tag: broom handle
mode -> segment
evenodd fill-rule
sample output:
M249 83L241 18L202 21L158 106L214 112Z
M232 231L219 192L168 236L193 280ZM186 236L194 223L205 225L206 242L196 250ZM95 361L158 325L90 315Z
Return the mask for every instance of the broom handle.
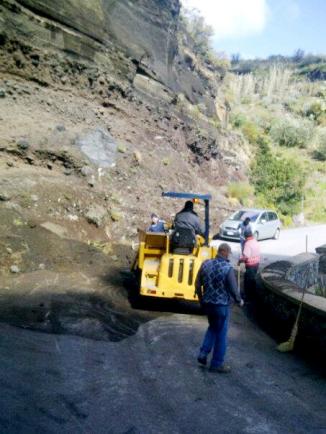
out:
M305 293L305 289L303 287L302 294L302 295L300 303L299 308L294 325L292 331L291 336L292 334L294 335L296 334L298 327L298 325L301 314L303 303Z
M239 264L238 269L237 278L238 288L240 291L240 266Z

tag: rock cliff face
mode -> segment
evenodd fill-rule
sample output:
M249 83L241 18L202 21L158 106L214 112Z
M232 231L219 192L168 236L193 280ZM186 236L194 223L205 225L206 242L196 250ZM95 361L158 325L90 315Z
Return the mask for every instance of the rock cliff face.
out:
M162 189L211 192L223 207L228 204L221 190L228 181L242 179L240 160L247 161L239 145L240 138L222 126L223 103L215 101L221 77L204 64L198 64L185 35L180 30L180 4L178 0L51 0L0 0L0 82L1 94L0 155L5 165L5 178L8 168L26 168L32 185L43 170L55 172L62 187L66 188L65 176L74 176L85 200L80 206L79 215L61 209L53 212L53 224L68 216L72 223L87 215L90 199L98 209L110 203L109 209L100 225L104 231L106 224L120 227L101 234L110 238L118 238L128 229L141 225L150 207L156 207L160 211L159 199ZM17 199L20 207L26 202L25 179L16 179L7 185L10 196ZM52 195L58 193L49 176L47 183ZM110 155L110 164L100 166L107 155ZM107 198L119 196L122 191L123 198L116 198L114 203ZM124 215L133 215L134 222L124 219ZM34 194L42 196L46 189L43 183L43 189ZM48 212L44 206L38 215ZM27 208L27 213L33 214L33 208Z
M17 2L26 8L25 12L30 11L36 14L40 19L38 25L47 28L47 20L51 21L53 27L48 29L48 34L52 46L81 56L93 60L96 55L96 45L91 49L92 42L100 44L104 47L110 47L121 48L131 60L137 64L143 61L148 67L152 75L164 83L171 81L171 71L177 48L177 42L176 33L178 16L180 7L178 0L156 1L133 1L93 0L86 2L79 0L55 0L50 2L37 0L21 0ZM41 41L43 45L48 43L48 37ZM79 39L79 43L75 40Z
M144 91L150 86L149 94L158 93L159 98L165 93L174 98L169 93L184 93L192 103L206 102L212 109L212 88L207 86L207 82L194 71L190 71L178 47L178 24L180 5L178 0L149 0L133 1L93 0L86 2L79 0L54 0L50 2L43 0L2 0L1 5L1 13L4 19L0 24L2 42L9 40L19 40L24 44L43 50L65 53L80 61L87 61L96 66L108 70L113 77L133 83ZM148 85L148 78L156 83Z

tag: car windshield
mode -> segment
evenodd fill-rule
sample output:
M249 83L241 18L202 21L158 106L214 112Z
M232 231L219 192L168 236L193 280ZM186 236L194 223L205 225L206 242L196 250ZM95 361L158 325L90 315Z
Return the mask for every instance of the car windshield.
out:
M242 210L240 210L231 215L230 220L237 221L244 221L248 216L252 222L256 221L258 217L259 213L252 211Z

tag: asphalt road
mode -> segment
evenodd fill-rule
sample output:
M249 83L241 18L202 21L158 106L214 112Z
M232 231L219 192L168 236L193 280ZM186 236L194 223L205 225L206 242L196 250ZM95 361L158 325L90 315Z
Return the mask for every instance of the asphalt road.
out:
M197 366L196 357L206 326L206 319L202 316L181 314L165 315L142 325L136 334L118 342L99 341L73 336L49 334L20 329L0 323L0 433L50 433L169 434L217 433L318 434L326 433L326 380L315 366L304 361L294 354L278 353L275 349L275 342L256 326L239 307L234 307L230 324L228 358L233 369L230 375L213 374Z
M306 239L307 241L307 251L310 252L315 253L315 248L324 244L326 244L326 223L325 225L321 225L302 227L293 229L281 230L281 232L279 240L265 240L259 241L262 258L262 265L266 265L272 261L289 258L289 256L293 256L306 251ZM212 245L218 246L221 242L226 242L230 244L232 248L234 262L238 260L240 253L240 243L228 240L224 240L216 240L212 242Z
M205 434L210 433L326 434L326 381L321 367L312 360L305 359L295 353L280 353L275 350L276 342L257 326L247 311L234 306L230 323L227 359L233 368L230 375L213 374L197 366L196 359L198 349L207 326L206 318L191 311L171 314L157 312L157 317L144 323L130 335L117 342L89 339L81 337L37 332L0 323L0 432L14 434L54 433L125 434ZM280 241L261 241L262 250L268 259L280 252L297 253L305 249L304 235L308 229L283 231ZM326 226L309 228L310 249L323 243ZM234 242L234 251L240 246Z

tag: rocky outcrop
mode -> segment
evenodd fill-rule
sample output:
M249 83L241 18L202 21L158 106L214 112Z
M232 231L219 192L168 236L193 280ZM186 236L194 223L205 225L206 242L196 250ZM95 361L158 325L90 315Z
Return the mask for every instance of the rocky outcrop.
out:
M106 69L114 79L134 84L136 89L146 93L148 87L150 96L157 95L160 100L162 95L161 86L166 94L173 93L183 93L192 104L203 103L210 115L214 114L214 90L209 80L190 68L186 53L179 49L178 38L178 29L180 5L179 0L149 0L135 1L92 0L86 3L79 0L54 0L50 2L43 0L2 0L1 5L1 15L5 18L0 23L1 44L11 43L11 51L15 52L15 64L23 71L29 61L36 68L47 60L42 57L50 51L71 55L78 62L91 62L92 66ZM42 50L32 54L33 49ZM20 48L18 41L24 44ZM150 81L155 82L151 87ZM170 95L170 101L174 95Z
M26 8L23 13L30 11L39 17L39 26L47 27L46 22L52 22L52 26L49 30L51 34L51 45L66 51L71 51L80 56L94 59L96 52L92 53L90 40L105 47L113 46L120 49L137 65L141 64L144 71L159 80L168 83L171 68L177 48L176 32L177 28L177 21L180 7L178 0L147 1L149 0L135 1L92 0L85 3L80 0L56 0L49 2L42 0L19 0L18 3ZM47 41L42 40L44 46ZM76 43L79 36L79 44Z
M192 50L192 43L180 21L180 0L102 0L92 0L86 3L81 0L0 0L0 13L3 18L0 22L0 71L31 80L43 86L71 87L97 95L103 106L116 108L114 98L119 96L137 104L150 104L168 113L172 111L190 126L196 124L206 133L194 140L186 137L189 148L196 156L196 160L207 159L220 159L222 153L219 145L223 142L216 127L224 123L220 113L225 111L221 102L217 104L216 98L220 77L219 72L196 57ZM190 136L196 134L196 128Z
M166 116L174 113L178 123L185 124L185 142L194 155L194 161L199 162L212 159L224 163L225 149L227 152L227 171L236 172L239 166L247 167L247 158L242 152L229 155L234 143L239 149L239 138L225 128L228 113L223 102L217 98L222 73L194 53L192 40L180 19L180 0L91 0L86 3L80 0L0 0L0 13L3 18L0 22L0 71L25 78L46 87L72 88L96 96L103 107L116 109L116 98L124 98L137 106L147 104ZM174 119L173 128L177 125Z

